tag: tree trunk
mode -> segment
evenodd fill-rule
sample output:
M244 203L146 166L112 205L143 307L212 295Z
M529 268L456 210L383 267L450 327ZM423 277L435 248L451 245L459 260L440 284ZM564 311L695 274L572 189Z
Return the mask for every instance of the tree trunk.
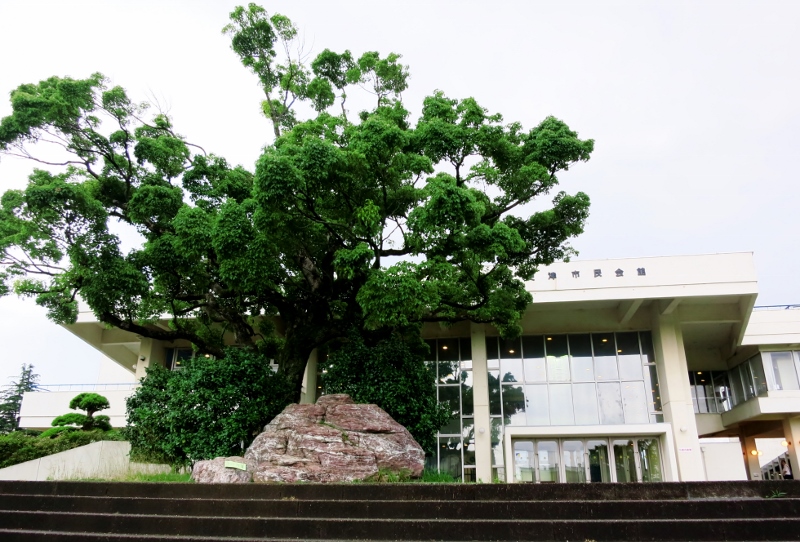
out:
M309 357L315 346L313 342L301 334L287 330L285 346L280 352L276 361L279 366L279 374L283 374L287 379L291 385L294 391L294 401L299 403L301 396L303 379L306 367Z

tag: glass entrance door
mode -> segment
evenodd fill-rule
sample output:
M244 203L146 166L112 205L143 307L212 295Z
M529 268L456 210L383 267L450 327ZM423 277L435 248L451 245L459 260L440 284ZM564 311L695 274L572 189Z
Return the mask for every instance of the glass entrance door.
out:
M537 482L542 483L556 483L562 481L560 474L560 467L558 445L558 441L536 441L537 452L536 456L537 462Z
M654 438L637 437L624 439L604 438L581 439L572 437L567 439L554 439L546 440L530 439L513 441L515 480L519 482L551 483L564 482L572 483L643 482L654 482L663 480L658 440Z
M574 483L585 482L587 478L585 450L584 442L580 440L564 440L562 443L563 461L565 477L565 481L569 483Z
M609 460L608 445L608 440L588 440L587 444L589 468L589 481L594 483L597 482L612 482Z

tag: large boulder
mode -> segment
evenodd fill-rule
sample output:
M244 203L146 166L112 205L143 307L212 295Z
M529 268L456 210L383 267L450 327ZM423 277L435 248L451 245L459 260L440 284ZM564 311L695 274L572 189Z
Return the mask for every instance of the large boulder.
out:
M424 452L407 430L376 405L355 404L347 394L321 396L316 404L291 404L270 422L247 450L243 460L254 482L343 482L367 479L381 471L404 472L413 477L420 477L424 466ZM216 462L213 469L204 462L198 462L193 470L193 478L198 482L217 482L248 481L242 471L234 475L218 470ZM198 467L203 476L195 476ZM213 476L212 472L219 472L219 479Z
M200 461L194 464L192 471L192 477L195 482L200 483L248 483L252 481L255 468L255 464L251 461L241 457L219 457L212 460Z

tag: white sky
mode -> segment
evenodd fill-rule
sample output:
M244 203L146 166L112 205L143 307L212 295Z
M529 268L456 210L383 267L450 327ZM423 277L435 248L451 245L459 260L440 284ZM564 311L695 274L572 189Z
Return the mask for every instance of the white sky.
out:
M584 259L747 251L755 252L760 291L758 305L800 303L800 287L794 273L799 268L796 154L800 146L800 2L644 2L464 2L304 2L270 1L265 8L288 15L302 30L313 55L324 49L400 53L411 71L410 89L403 96L407 108L417 114L423 97L438 88L453 98L473 96L485 107L529 128L550 114L562 119L583 137L597 140L592 159L561 176L563 190L573 193L582 189L593 199L586 233L573 243ZM21 83L36 82L53 75L83 78L98 70L126 89L135 100L156 100L171 113L178 131L208 150L251 168L262 146L270 140L271 127L259 112L260 92L254 77L242 67L220 31L237 2L161 1L0 1L0 117L11 113L6 95ZM49 321L32 301L0 298L0 385L19 373L21 363L33 363L45 383L95 382L101 355ZM4 157L0 163L0 190L23 187L32 164Z

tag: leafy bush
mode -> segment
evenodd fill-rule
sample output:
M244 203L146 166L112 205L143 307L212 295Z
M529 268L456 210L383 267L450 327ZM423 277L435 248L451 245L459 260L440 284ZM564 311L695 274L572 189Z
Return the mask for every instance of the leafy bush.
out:
M60 434L53 438L41 438L45 435L38 436L27 431L17 431L4 435L0 435L0 468L6 467L64 451L102 440L125 440L122 434L118 431L79 431L74 429L65 431L61 427L53 429L61 429Z
M110 404L105 397L95 393L82 393L74 397L70 402L69 407L74 410L78 409L84 410L87 414L73 413L69 413L56 417L51 424L54 428L65 427L79 427L85 431L98 430L106 431L111 430L110 418L105 415L93 416L97 412L109 408ZM49 436L58 433L52 429L44 432Z
M436 431L449 420L451 415L447 407L438 403L435 384L435 375L424 364L425 344L413 334L406 338L396 335L380 340L373 346L367 345L359 335L352 334L347 342L331 353L323 378L326 393L347 393L358 403L373 403L378 405L408 430L426 452L430 453L436 448Z
M291 401L293 390L284 377L273 372L266 357L257 353L240 349L227 349L225 358L217 359L198 358L187 361L181 371L169 371L161 367L149 368L141 386L127 401L127 435L132 447L131 458L137 461L160 462L183 467L201 459L242 454L242 446L248 446L263 427Z

